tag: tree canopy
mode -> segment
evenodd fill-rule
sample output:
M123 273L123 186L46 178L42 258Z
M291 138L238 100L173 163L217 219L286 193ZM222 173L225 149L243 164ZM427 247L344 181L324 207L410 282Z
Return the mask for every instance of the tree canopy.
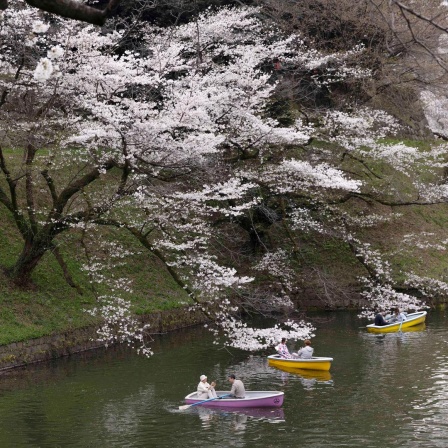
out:
M369 83L375 75L363 57L369 50L361 41L346 49L324 50L297 31L280 30L255 7L229 7L203 13L189 23L162 28L141 20L138 40L128 45L129 29L112 21L102 28L43 14L14 0L3 13L1 25L0 132L0 203L12 216L24 243L15 265L7 267L11 279L19 285L30 283L33 270L46 252L56 250L72 232L95 234L97 228L107 226L127 231L162 262L178 284L213 321L212 331L226 336L227 344L250 350L267 347L284 335L302 339L312 335L313 327L300 319L287 319L269 329L254 329L235 316L240 307L266 314L292 312L297 308L300 239L307 235L335 238L348 249L364 273L360 281L368 313L376 307L420 308L425 302L406 292L406 287L445 290L443 280L426 278L407 271L400 286L387 258L363 239L364 230L397 215L370 213L369 203L393 207L412 204L424 206L446 201L447 193L443 169L446 163L446 145L439 142L424 150L404 143L398 139L405 126L387 112L364 105L349 95L337 103L310 102L306 92L319 92L331 98L334 90L355 88ZM133 289L128 279L118 278L109 285L111 293L98 295L99 307L91 312L102 312L106 323L101 332L105 339L144 338L118 291ZM93 255L85 267L94 282L105 282L102 271L129 254L113 241L104 241L110 255L104 261ZM269 229L282 227L281 238L268 240ZM399 177L406 176L412 188L400 190Z

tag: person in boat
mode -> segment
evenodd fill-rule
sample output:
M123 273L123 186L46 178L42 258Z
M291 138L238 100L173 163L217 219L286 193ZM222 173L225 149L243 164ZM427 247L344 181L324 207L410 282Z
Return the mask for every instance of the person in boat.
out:
M388 325L389 323L389 322L385 320L382 313L383 313L380 309L375 316L374 325L377 326L381 326Z
M390 322L402 322L406 320L406 316L402 311L401 313L398 307L394 309L394 314Z
M197 387L197 394L198 398L204 399L211 398L216 398L217 396L215 389L214 389L216 384L213 381L210 385L207 381L207 376L205 375L201 375L200 377L200 381Z
M230 393L231 397L240 399L245 398L245 390L244 385L242 381L237 379L236 378L234 374L229 374L228 379L232 385Z
M311 346L311 341L307 338L304 342L304 347L301 348L297 353L297 358L306 359L311 359L313 355L314 350Z
M287 346L286 345L286 338L282 338L280 344L278 344L275 348L278 353L281 357L281 358L288 359L292 358L292 356L289 351Z

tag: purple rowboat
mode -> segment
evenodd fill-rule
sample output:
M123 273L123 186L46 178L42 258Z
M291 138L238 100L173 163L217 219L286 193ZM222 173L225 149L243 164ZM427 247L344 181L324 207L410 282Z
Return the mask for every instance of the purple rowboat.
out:
M276 391L246 391L246 397L239 399L227 397L204 402L201 406L225 408L230 408L237 409L235 408L264 407L278 407L282 406L284 398L284 393ZM191 405L205 400L197 397L197 392L193 392L186 396L185 399L186 404ZM218 396L229 394L229 391L216 391Z

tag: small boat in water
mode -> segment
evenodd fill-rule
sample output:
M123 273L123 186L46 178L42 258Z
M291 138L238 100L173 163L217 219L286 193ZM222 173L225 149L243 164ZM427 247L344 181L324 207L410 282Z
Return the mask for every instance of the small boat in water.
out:
M309 359L295 358L283 358L278 354L267 356L269 366L280 368L304 369L308 370L312 370L329 371L333 360L333 358L327 357L313 357Z
M382 326L378 326L374 324L370 324L366 326L368 332L373 333L385 333L402 331L407 329L421 324L425 322L427 311L421 311L419 312L407 314L406 319L402 322L397 322L391 323L387 325Z
M207 400L200 406L238 409L238 408L261 407L278 407L282 406L284 398L284 393L276 391L245 391L245 398L232 398L227 396L223 398ZM197 392L192 392L184 398L187 405L193 405L196 403L202 402L205 400L197 397ZM216 391L218 397L220 396L229 394L229 392L221 391Z

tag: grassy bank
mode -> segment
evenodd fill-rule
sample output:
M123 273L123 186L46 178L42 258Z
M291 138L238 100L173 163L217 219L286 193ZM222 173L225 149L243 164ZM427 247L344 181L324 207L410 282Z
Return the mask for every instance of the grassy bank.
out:
M52 252L47 253L32 275L32 285L25 288L17 288L9 280L2 269L0 269L0 345L16 342L83 327L96 323L94 318L84 310L94 307L96 303L94 291L87 275L82 271L81 266L85 259L78 235L74 234L68 238L59 240L59 248L76 288L69 285L64 277L63 271ZM155 311L175 308L185 304L188 298L168 274L164 266L154 257L140 247L131 236L123 231L115 231L116 235L121 243L129 248L135 254L126 258L114 275L131 277L133 292L125 297L133 302L133 311L137 314L147 314ZM4 268L12 266L20 252L22 241L9 216L0 207L0 265Z
M80 268L84 258L76 235L61 244L60 249L76 287L71 287L64 278L63 271L52 253L48 252L33 274L33 285L26 288L14 287L4 273L0 270L0 345L73 330L97 323L85 310L96 306L95 295L88 277ZM409 207L400 210L401 218L369 230L368 236L372 244L393 255L392 264L399 279L401 269L411 269L423 275L443 278L448 270L448 257L442 251L404 247L403 236L410 233L431 233L435 239L442 240L448 221L444 206L434 206L423 210ZM334 301L326 300L325 294L329 292L343 302L345 296L356 296L359 292L358 277L364 274L362 266L355 260L345 244L337 240L310 237L301 241L301 255L304 261L297 267L303 280L301 288L305 295L300 298L304 308L318 299L328 307L341 307ZM173 309L184 305L188 298L184 291L177 286L164 267L155 257L141 248L131 236L124 232L116 231L118 238L134 252L119 269L118 274L132 279L133 293L127 296L133 304L133 311L137 314L146 314L157 311ZM21 241L7 215L1 214L0 243L0 264L4 267L12 266L21 249Z

